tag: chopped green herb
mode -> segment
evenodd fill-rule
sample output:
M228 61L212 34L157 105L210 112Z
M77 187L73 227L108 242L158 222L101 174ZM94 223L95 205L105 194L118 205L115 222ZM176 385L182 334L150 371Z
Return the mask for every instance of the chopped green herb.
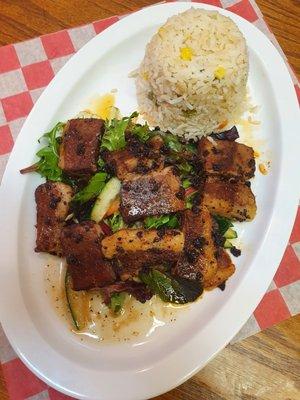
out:
M114 215L110 217L105 220L105 222L109 225L113 232L115 232L125 227L125 224L121 215L119 214L121 213L117 213L113 214Z
M104 170L103 169L105 166L105 162L100 156L97 163L100 170Z
M182 110L183 115L187 117L189 117L195 114L196 114L197 110L193 109L185 109L187 110Z
M185 179L182 181L182 185L184 189L186 189L190 187L192 185L190 180L189 179Z
M191 209L193 205L193 199L197 192L198 193L197 191L196 191L192 193L188 196L186 198L185 208L187 209Z
M152 269L147 273L140 273L140 278L149 288L152 292L156 294L165 302L169 302L173 303L182 304L193 301L200 296L203 290L200 281L190 281L183 279L177 280L157 270Z
M161 216L155 216L147 217L144 221L144 225L146 229L156 229L164 226L165 227L169 228L174 229L179 227L179 223L178 218L176 215L163 215Z
M182 151L182 147L183 147L178 138L178 137L170 133L167 133L163 135L163 139L165 143L169 148L170 149L175 152L179 152Z
M109 306L114 314L119 314L121 311L124 305L126 294L125 292L122 292L118 293L114 293L111 297Z
M125 132L128 126L132 119L138 116L138 112L133 112L129 117L125 117L120 120L116 119L112 119L111 121L106 121L105 126L105 131L102 140L101 148L111 151L119 150L123 149L126 145Z
M196 154L197 152L197 148L196 144L192 143L187 143L186 146L186 150L188 151Z
M91 199L95 197L101 192L105 185L105 181L107 177L107 174L103 172L98 172L100 173L97 173L91 178L86 187L83 188L83 189L76 193L72 200L74 202L78 202L82 204L85 203Z
M182 160L176 165L180 172L182 176L185 176L191 174L193 171L193 166L190 164L185 160Z

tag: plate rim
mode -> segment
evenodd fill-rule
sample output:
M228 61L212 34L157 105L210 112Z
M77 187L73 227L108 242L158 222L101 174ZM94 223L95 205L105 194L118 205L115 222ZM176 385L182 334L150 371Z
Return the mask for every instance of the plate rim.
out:
M59 72L45 90L27 118L16 141L15 146L9 160L5 171L0 189L0 217L5 221L8 219L4 212L6 202L5 195L6 191L13 190L12 185L9 181L9 177L14 175L12 172L15 158L21 147L24 134L34 119L42 116L36 115L45 100L57 84L73 65L79 62L84 53L88 53L88 49L93 47L93 43L103 41L115 31L122 30L120 29L130 23L130 21L136 18L144 18L149 14L153 14L167 8L173 10L172 14L176 13L191 7L217 10L223 14L228 15L234 20L242 24L248 24L251 28L267 47L273 53L277 63L274 67L276 71L270 71L274 76L279 75L287 85L283 94L291 101L285 101L279 97L276 104L280 105L279 109L280 115L279 122L285 121L287 125L284 129L295 133L293 140L300 141L296 134L296 129L292 121L293 118L297 119L298 113L298 109L293 85L287 68L281 56L278 51L265 35L249 22L238 16L226 10L216 7L199 3L181 2L179 3L167 3L150 6L131 14L117 22L90 41L77 52L66 64ZM289 165L296 160L296 145L294 152L288 146L287 139L283 136L283 143L281 165L277 191L281 188L291 190L287 202L293 211L287 212L288 207L281 212L281 220L285 220L285 224L276 236L277 240L281 242L280 249L276 251L272 255L274 267L268 274L273 276L276 270L286 245L295 217L298 204L298 190L290 185L299 177L300 173L292 170L288 179L283 180L283 170L285 164ZM224 347L232 337L238 330L235 323L234 333L227 329L226 340L222 339L218 345L209 350L210 356L207 356L203 363L194 361L192 366L186 368L186 372L179 375L171 384L165 379L159 381L159 388L149 388L146 394L145 389L139 388L139 393L135 393L127 398L132 400L145 398L151 396L155 396L165 392L177 386L188 379L208 362L220 349ZM10 341L17 354L27 366L33 372L50 386L68 395L75 396L81 399L99 399L99 394L95 397L87 396L62 387L46 376L36 367L30 362L30 354L28 355L23 351L8 325L7 311L0 305L1 320L5 333L7 333ZM278 198L278 192L274 205L273 215L269 224L269 232L265 234L264 242L266 242L274 227L278 227L278 221L273 221L275 211L278 207L277 204L283 195ZM252 312L264 294L269 283L269 279L265 279L265 284L260 283L259 290L255 290L260 293L252 306ZM189 341L191 342L181 347L180 352L190 351L187 347L193 348L196 336ZM247 318L245 315L250 316L251 312L243 312L243 319L240 315L238 327L241 327ZM265 243L262 244L256 253L252 263L257 259ZM15 270L12 274L12 280L19 283L19 279ZM152 368L142 373L147 374L152 373L154 368L158 368L157 364ZM170 354L170 358L177 358L179 350ZM15 239L17 244L17 232L10 232L11 237ZM0 250L2 247L2 255L5 249L8 255L11 250L10 248L4 249L0 243ZM106 394L104 399L117 399L116 395L114 394L108 398ZM241 290L242 285L246 277L243 280L236 289L236 292ZM236 297L236 293L232 293L231 299L227 301L232 303L234 297ZM66 80L69 84L75 81L69 77ZM22 301L21 291L18 295L18 301ZM4 271L0 271L0 277L3 278ZM217 322L214 320L211 323L212 327ZM30 332L26 332L26 337L28 337ZM16 205L16 199L12 202ZM247 275L250 275L251 269ZM291 151L292 157L289 156ZM0 283L0 287L4 285ZM292 106L292 109L287 109ZM87 67L83 69L86 71Z

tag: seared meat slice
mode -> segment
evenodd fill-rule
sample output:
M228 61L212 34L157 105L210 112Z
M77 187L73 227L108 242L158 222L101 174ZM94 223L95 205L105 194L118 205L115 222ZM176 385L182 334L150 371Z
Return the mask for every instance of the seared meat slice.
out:
M219 248L217 254L218 252L217 260L218 264L218 268L214 276L207 281L205 283L205 288L208 289L212 289L218 286L219 286L226 281L229 277L233 275L235 271L235 267L231 260L229 255L228 254L224 249L220 248Z
M184 196L184 192L179 177L174 174L172 167L168 167L160 171L155 171L146 175L137 175L123 182L121 190L121 213L124 220L128 223L141 219L147 216L165 214L185 209Z
M204 284L215 275L218 266L216 258L216 248L213 237L213 221L211 216L206 207L201 207L197 213L196 213L191 210L185 210L183 214L183 232L185 237L184 246L184 251L176 265L172 270L172 275L189 280L201 280Z
M102 248L103 254L106 258L111 259L121 254L132 252L137 253L135 252L142 251L147 256L147 251L154 249L157 251L170 251L172 255L179 253L183 250L183 233L176 229L161 230L151 229L147 230L143 229L122 229L110 236L106 236L102 241Z
M161 265L165 263L173 263L177 261L183 249L184 236L182 232L174 229L170 230L154 230L132 229L122 229L114 234L106 237L102 241L102 251L104 256L109 259L114 259L119 262L121 279L125 280L132 276L136 276L141 268L147 266Z
M221 177L213 176L209 176L204 183L202 203L206 206L212 214L215 214L240 221L251 220L255 217L256 211L256 205L255 198L250 188L246 183L231 179L229 180L225 180Z
M131 177L134 174L144 174L154 170L162 170L163 166L161 158L157 157L154 159L143 157L140 158L135 156L127 148L123 150L119 150L111 152L106 152L102 155L107 164L109 168L120 180L124 180Z
M38 186L35 192L35 198L37 209L37 235L35 252L47 252L51 254L61 255L61 251L60 236L64 221L68 213L69 208L69 204L73 195L73 191L71 187L61 182L53 182L49 181Z
M99 138L102 134L104 129L104 121L100 119L90 118L81 118L79 119L73 119L69 120L64 130L62 142L60 149L59 167L67 174L71 176L82 176L86 175L89 176L97 171L97 162L99 154Z
M92 221L86 221L79 224L74 224L67 226L62 230L61 239L63 254L66 258L68 270L72 278L73 286L73 290L86 290L101 287L113 283L116 278L114 271L109 261L103 259L101 248L102 231L99 225Z
M204 171L208 174L216 174L228 177L234 177L246 180L254 176L255 168L254 152L252 148L243 144L234 141L222 140L218 140L210 141L207 137L202 137L198 144L198 152L203 165Z
M163 158L159 152L163 144L163 140L158 136L153 137L148 143L142 143L134 137L130 136L127 140L127 145L125 149L110 152L108 151L103 152L102 156L111 171L121 180L129 178L134 174L145 174L154 170L161 170L163 167Z

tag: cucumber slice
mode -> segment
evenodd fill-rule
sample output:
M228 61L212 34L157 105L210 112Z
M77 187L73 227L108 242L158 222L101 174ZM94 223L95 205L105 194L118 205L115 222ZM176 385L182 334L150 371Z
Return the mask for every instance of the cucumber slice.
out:
M226 239L226 240L223 247L226 249L228 249L233 247L233 244L229 241L231 240Z
M89 310L86 294L84 291L73 291L71 284L71 277L68 272L66 272L65 279L65 290L67 303L72 319L74 325L77 330L81 330L85 328L87 324L88 320L88 308Z
M231 228L229 228L225 233L223 236L227 239L233 239L237 238L237 232Z
M91 215L91 219L98 223L102 220L105 215L111 204L115 199L119 193L121 188L121 182L117 178L113 177L107 183L100 194L98 196L92 210Z

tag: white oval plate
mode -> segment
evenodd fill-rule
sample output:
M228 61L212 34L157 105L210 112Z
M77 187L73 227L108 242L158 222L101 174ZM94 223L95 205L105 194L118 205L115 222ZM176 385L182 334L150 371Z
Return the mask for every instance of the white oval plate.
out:
M75 115L85 105L88 98L95 93L102 93L118 88L118 105L125 116L136 108L134 81L128 78L128 73L137 67L143 56L146 43L161 24L169 17L190 7L192 3L171 3L144 9L123 19L92 40L67 63L44 92L28 117L17 140L2 182L0 212L2 233L0 246L1 262L0 282L1 294L1 321L8 337L17 353L31 370L48 384L69 395L82 399L125 400L146 399L169 390L188 379L209 361L239 330L253 311L267 289L283 254L294 220L298 198L297 184L299 176L296 165L299 149L299 136L296 132L298 109L294 88L284 62L276 49L260 31L239 16L220 9L221 14L229 16L238 24L248 43L250 60L250 88L255 104L262 105L259 117L262 123L257 135L265 142L272 161L268 176L257 175L252 186L257 197L258 213L254 223L241 225L240 235L244 244L243 254L237 261L237 272L229 281L224 293L217 290L206 294L202 300L194 304L174 323L158 329L148 338L135 344L100 345L94 346L78 342L49 306L42 282L42 267L45 261L44 256L33 252L35 236L35 210L33 192L40 180L37 176L21 176L18 170L32 162L40 135L57 122ZM208 9L216 8L208 5L193 4L193 6Z

